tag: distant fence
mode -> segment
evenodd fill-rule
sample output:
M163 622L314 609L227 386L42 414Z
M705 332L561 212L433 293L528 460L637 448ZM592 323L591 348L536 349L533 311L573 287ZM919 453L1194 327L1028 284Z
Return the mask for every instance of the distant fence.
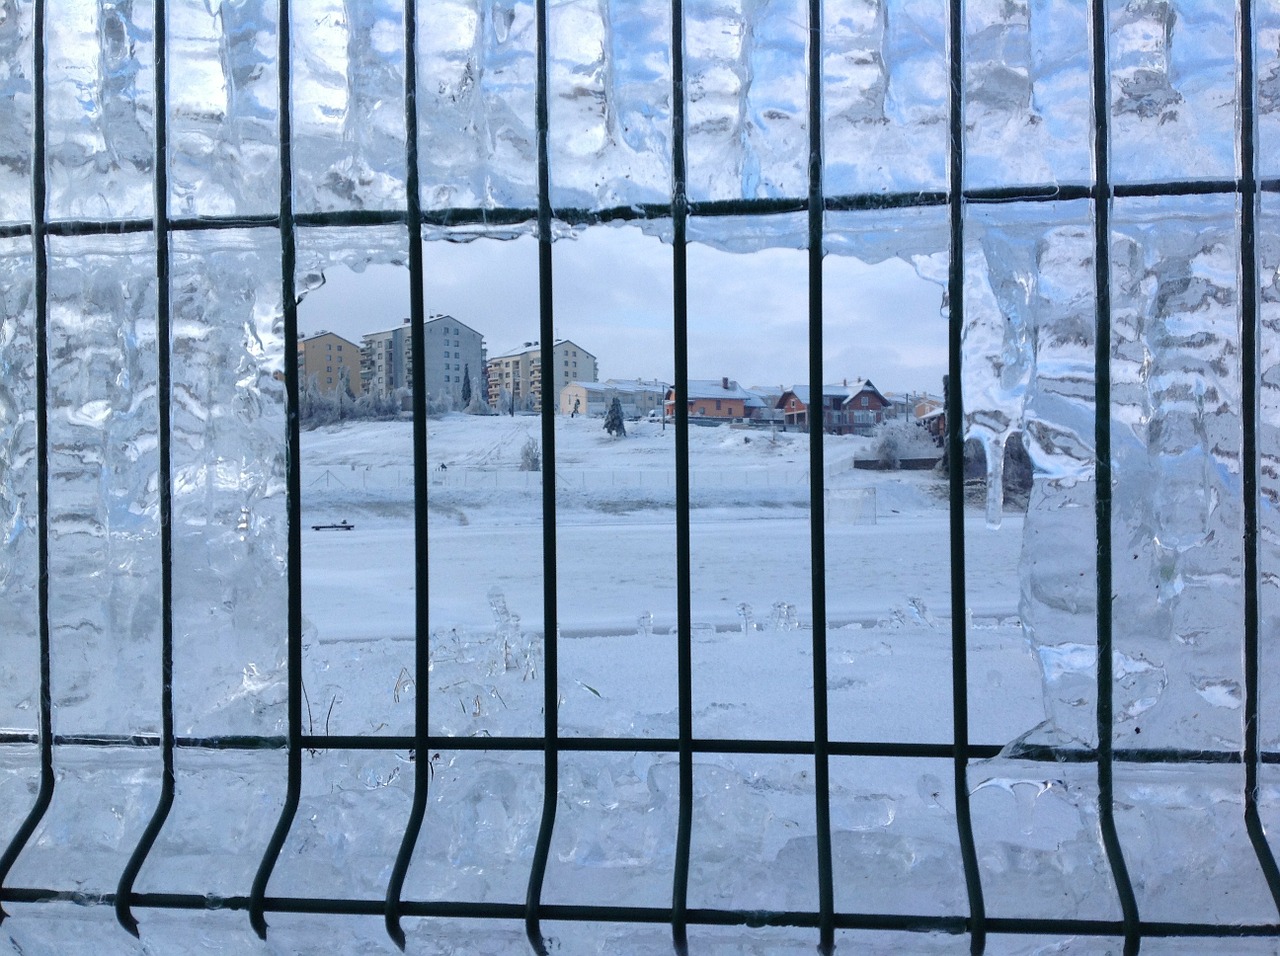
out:
M413 468L397 466L360 466L329 464L304 469L303 492L319 489L367 490L372 491L413 488ZM556 467L556 484L558 489L603 492L612 488L637 490L652 489L675 489L675 470L608 468L604 469ZM808 468L755 468L690 470L691 490L726 489L806 489L809 481ZM514 467L499 469L457 466L429 471L429 481L431 488L455 490L538 490L541 485L541 472L520 471ZM849 472L851 461L828 465L824 471L828 478Z

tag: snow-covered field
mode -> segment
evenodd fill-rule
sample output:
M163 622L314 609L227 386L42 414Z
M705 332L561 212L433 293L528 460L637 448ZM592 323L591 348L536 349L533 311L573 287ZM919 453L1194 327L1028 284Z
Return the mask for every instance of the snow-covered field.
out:
M676 509L673 427L654 422L631 422L626 439L613 439L594 418L559 419L555 433L557 597L565 732L675 734ZM695 646L695 706L699 735L809 737L811 729L811 556L807 435L723 426L691 428L691 573ZM950 582L948 521L944 482L933 473L853 470L853 457L871 457L868 438L826 438L826 582L834 735L851 739L950 740ZM519 619L513 631L540 637L543 628L542 475L519 470L522 445L539 435L538 419L452 415L429 422L429 627L436 636L492 634L497 624L494 602ZM304 434L304 612L315 627L316 644L410 641L414 630L412 426L408 423L361 423ZM977 508L967 520L968 604L974 626L975 739L1002 744L1042 720L1037 673L1016 625L1021 515L1009 514L999 530L989 530ZM441 696L439 732L468 733L468 723ZM330 725L352 734L362 719L335 706ZM539 733L540 691L518 728ZM311 531L312 524L354 523L353 531ZM351 652L360 672L369 673L368 654ZM400 668L391 660L383 680L393 686ZM916 700L908 712L884 704L896 700ZM649 717L634 713L638 690Z

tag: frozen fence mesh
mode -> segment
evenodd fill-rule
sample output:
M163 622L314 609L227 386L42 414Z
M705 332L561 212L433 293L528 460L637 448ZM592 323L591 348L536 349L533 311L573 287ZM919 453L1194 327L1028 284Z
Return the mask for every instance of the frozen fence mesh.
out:
M1146 937L1222 937L1269 952L1279 932L1280 879L1267 833L1280 812L1277 628L1280 261L1280 7L1252 0L973 0L948 6L900 0L238 3L12 1L0 13L0 710L0 899L11 944L20 952L143 951L123 930L169 946L199 937L239 949L265 933L297 952L356 949L381 915L392 940L422 949L625 951L860 949L981 952L993 933L1023 945L1088 936L1135 953ZM396 588L413 594L411 629L388 629L372 609L354 640L330 641L303 617L304 460L331 465L299 431L298 300L336 266L403 265L409 270L411 360L422 369L431 242L534 236L538 249L538 337L556 341L554 245L599 224L631 222L670 245L674 396L689 393L689 247L800 249L808 259L808 338L808 389L823 389L825 255L902 261L944 293L949 333L945 424L949 503L935 547L896 553L895 499L829 487L828 437L814 427L798 446L801 468L757 473L751 500L808 509L801 549L773 542L799 600L743 592L723 612L704 601L692 516L715 485L692 470L689 407L672 402L673 466L665 484L627 475L630 500L669 513L673 619L593 617L574 603L573 532L561 509L609 509L609 491L557 461L555 401L528 427L542 470L491 484L536 502L536 613L510 606L496 578L480 620L458 616L427 572L449 541L431 515L456 518L467 477L431 473L422 377L412 393L412 441L383 497L413 524ZM982 587L998 562L966 512L965 439L983 449L987 524L1004 521L1005 447L1017 436L1033 467L1011 595ZM763 673L773 689L763 730L694 701L708 681L748 696ZM314 493L359 509L370 482L338 467ZM895 576L854 574L842 556L869 541ZM903 586L923 587L880 613L849 597ZM1034 675L1028 700L1003 682L1017 659Z

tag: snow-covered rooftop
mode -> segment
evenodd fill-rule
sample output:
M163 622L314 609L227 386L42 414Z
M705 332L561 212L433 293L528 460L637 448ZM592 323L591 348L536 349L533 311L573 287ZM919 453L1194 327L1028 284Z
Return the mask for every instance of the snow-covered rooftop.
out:
M736 381L727 379L716 380L689 380L688 385L689 390L688 397L690 401L702 399L733 399L742 400L746 407L764 407L764 402L755 394L740 386Z
M869 380L857 380L850 383L835 384L822 386L823 398L837 399L842 404L868 390L885 397ZM810 390L808 385L795 385L782 394L793 394L806 405L810 405Z

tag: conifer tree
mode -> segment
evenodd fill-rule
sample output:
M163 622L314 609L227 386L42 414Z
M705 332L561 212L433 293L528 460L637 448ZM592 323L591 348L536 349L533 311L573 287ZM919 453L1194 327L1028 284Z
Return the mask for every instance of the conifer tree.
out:
M619 398L615 396L612 401L607 414L604 425L605 430L616 437L625 437L626 434L621 405Z

